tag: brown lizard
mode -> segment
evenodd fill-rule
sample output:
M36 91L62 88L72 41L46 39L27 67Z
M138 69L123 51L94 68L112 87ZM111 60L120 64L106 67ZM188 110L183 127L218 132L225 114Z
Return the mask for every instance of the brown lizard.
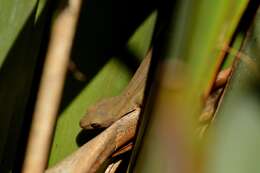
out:
M151 50L149 52L142 62L138 69L131 80L128 85L124 90L121 95L109 98L104 99L94 105L88 109L84 117L80 121L80 126L85 129L90 129L105 128L111 125L112 123L136 109L141 107L144 95L144 91L147 77L151 59ZM221 91L211 95L207 100L202 114L200 119L204 119L212 116L216 107L216 103L220 96ZM214 90L224 85L230 73L230 69L227 69L220 72L219 73L214 84L213 89Z
M148 71L150 66L151 56L152 50L150 50L147 55L143 60L139 67L126 88L124 90L119 96L108 98L102 100L88 109L84 117L80 121L80 126L85 129L105 128L109 126L114 122L124 116L133 111L137 108L140 108L143 100L145 87Z

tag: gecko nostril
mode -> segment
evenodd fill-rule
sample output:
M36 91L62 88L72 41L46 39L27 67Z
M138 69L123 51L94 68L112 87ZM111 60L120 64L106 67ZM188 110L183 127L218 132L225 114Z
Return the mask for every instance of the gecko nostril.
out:
M94 128L100 128L100 124L96 123L91 123L90 126Z

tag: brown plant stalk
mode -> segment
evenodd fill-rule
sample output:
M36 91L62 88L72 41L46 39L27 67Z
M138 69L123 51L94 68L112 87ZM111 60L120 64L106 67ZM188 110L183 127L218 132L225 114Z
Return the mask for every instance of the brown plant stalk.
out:
M26 150L26 154L22 172L27 173L43 173L48 159L48 155L57 113L61 98L64 82L65 77L67 69L74 35L80 10L81 0L69 0L67 5L58 15L54 23L52 28L50 41L45 63L39 91L38 94L35 110L33 116L32 126L29 137L28 145Z

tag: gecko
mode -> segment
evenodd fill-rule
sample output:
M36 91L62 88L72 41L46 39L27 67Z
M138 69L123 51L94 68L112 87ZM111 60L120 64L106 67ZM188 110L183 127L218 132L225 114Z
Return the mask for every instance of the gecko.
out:
M86 113L80 121L80 125L82 128L87 130L107 128L109 126L114 122L124 116L134 111L142 106L144 96L144 92L151 59L152 54L152 50L150 50L138 68L136 72L132 78L127 86L120 95L104 99L98 102L94 105L89 108ZM213 112L214 112L216 103L219 97L221 92L217 92L218 94L215 93L208 97L208 100L205 105L204 110L200 119L207 117L212 117ZM213 86L213 90L219 88L225 84L230 73L230 69L225 69L227 70L220 71L217 75L215 82Z
M129 83L120 95L104 99L89 108L86 113L80 121L80 126L85 129L89 130L90 129L100 129L105 128L109 126L114 122L124 116L132 112L141 107L144 96L144 92L148 73L150 65L152 53L152 49L150 49L145 57L142 61L137 70L132 78Z

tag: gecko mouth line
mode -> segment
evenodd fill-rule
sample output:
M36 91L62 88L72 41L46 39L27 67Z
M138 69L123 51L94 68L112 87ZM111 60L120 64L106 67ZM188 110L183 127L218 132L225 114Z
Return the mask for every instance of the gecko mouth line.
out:
M101 125L97 123L91 123L90 126L95 129L100 128L101 128Z

